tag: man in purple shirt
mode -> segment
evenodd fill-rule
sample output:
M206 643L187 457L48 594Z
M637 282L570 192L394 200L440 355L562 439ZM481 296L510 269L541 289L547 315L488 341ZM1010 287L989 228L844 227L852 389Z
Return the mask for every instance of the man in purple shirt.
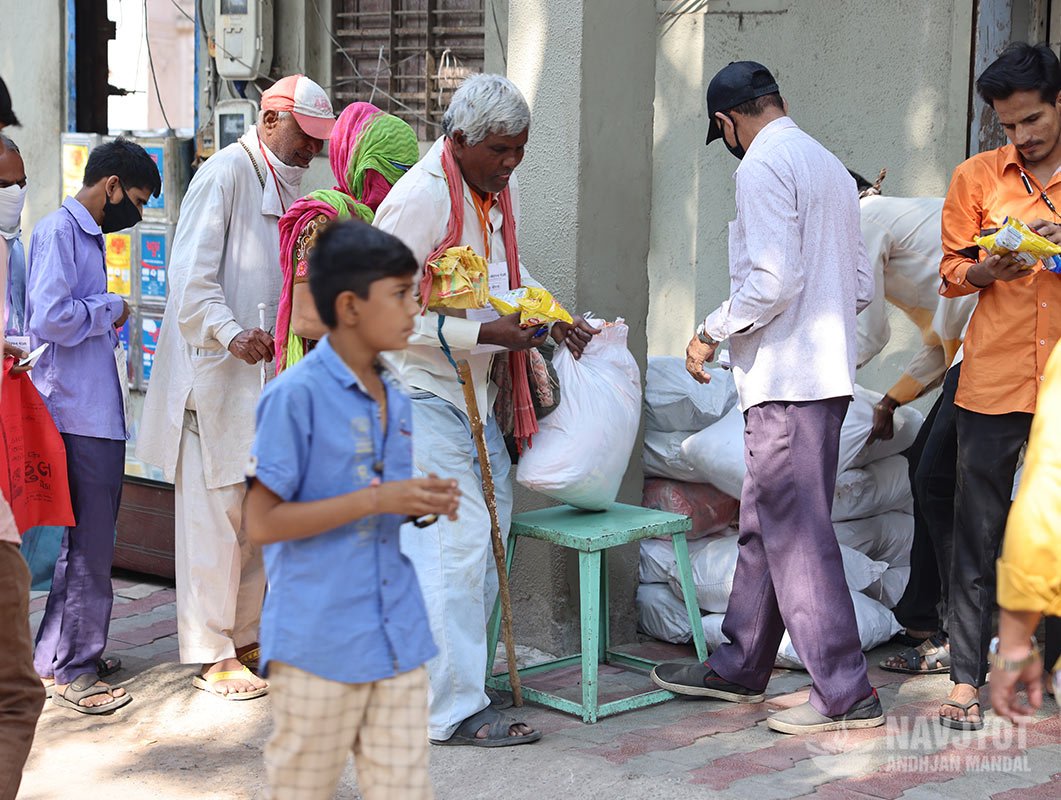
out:
M75 197L66 197L61 208L38 222L30 244L27 283L26 326L34 346L50 344L31 374L64 440L76 526L65 532L36 646L34 665L42 680L54 679L54 703L87 714L108 713L128 703L132 696L99 680L99 664L107 638L113 597L110 576L114 550L115 525L120 502L127 434L123 393L116 366L117 331L129 316L129 306L120 296L107 292L103 234L131 227L141 220L143 204L162 189L158 168L142 147L120 138L92 150L85 168L84 185Z

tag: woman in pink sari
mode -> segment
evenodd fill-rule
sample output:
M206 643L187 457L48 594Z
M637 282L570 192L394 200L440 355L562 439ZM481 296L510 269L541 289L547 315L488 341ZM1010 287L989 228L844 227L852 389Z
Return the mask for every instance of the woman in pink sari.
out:
M275 339L277 343L276 374L295 363L326 333L318 317L308 288L308 268L309 254L321 229L332 221L357 218L371 224L376 210L393 185L420 158L416 134L407 123L367 102L348 105L339 116L329 143L329 160L337 183L334 189L313 192L294 203L280 220L280 264L284 279L279 304Z

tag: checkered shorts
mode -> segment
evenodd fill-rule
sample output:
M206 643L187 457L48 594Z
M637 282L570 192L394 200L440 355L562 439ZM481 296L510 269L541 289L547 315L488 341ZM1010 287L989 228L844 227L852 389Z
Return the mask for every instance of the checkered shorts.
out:
M275 660L269 664L269 679L275 730L266 745L264 754L269 787L265 797L275 800L332 800L350 752L354 755L359 790L364 800L431 800L433 793L428 772L428 678L424 666L371 684L346 684L328 680Z

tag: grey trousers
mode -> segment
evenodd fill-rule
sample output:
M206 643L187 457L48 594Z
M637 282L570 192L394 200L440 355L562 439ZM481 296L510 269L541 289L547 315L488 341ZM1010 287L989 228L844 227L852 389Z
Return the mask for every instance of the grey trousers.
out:
M809 703L827 717L842 714L871 693L852 603L831 518L837 468L840 430L850 399L846 397L806 402L767 402L751 408L745 413L745 454L747 469L741 496L739 551L732 591L722 629L728 640L709 658L709 665L724 679L758 691L766 687L785 628L813 681Z

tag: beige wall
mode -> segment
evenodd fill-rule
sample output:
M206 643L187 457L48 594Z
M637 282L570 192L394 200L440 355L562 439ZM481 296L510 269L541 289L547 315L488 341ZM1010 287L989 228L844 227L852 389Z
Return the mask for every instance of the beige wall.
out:
M738 164L720 143L704 147L707 118L704 95L710 78L729 61L749 59L763 62L774 72L794 119L853 169L869 177L885 165L889 171L884 190L892 195L940 195L945 192L951 169L965 157L972 16L972 0L933 4L917 0L837 3L829 0L753 4L785 9L784 13L686 14L659 25L656 71L655 125L651 198L652 238L648 265L650 304L648 334L650 355L682 353L696 322L725 299L728 289L726 222L734 216L732 172ZM899 315L893 321L893 342L858 380L883 392L900 373L914 341L915 328ZM637 185L631 187L631 213L647 199Z

